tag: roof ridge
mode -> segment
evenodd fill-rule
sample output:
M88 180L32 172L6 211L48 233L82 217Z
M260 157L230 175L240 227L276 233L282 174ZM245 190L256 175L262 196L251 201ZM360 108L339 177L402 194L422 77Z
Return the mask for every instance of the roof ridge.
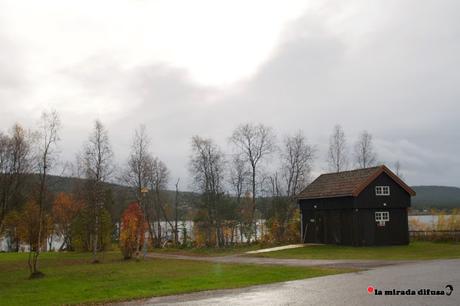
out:
M336 174L347 173L360 171L364 170L373 169L383 168L385 166L383 165L379 165L377 166L362 168L355 169L342 171L338 172L330 172L321 174L320 176Z
M371 167L345 171L322 174L300 192L297 198L317 198L326 197L349 196L355 197L376 178L383 173L386 173L394 181L404 189L411 195L415 195L415 192L390 170L384 165Z

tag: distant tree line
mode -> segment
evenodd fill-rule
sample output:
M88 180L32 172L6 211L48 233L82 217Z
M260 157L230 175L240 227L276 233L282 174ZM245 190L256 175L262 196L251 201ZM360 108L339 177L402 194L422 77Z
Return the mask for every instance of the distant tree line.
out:
M318 156L317 146L310 144L302 130L278 140L272 128L261 124L241 124L227 138L230 150L226 152L212 139L196 135L191 138L190 149L189 170L196 196L186 212L182 211L178 179L174 196L167 189L171 178L167 165L152 154L146 128L141 125L134 132L129 156L123 166L115 166L113 149L105 126L97 120L71 167L73 176L81 179L75 181L72 192L55 194L49 190L49 173L58 171L61 122L57 113L52 111L43 113L35 130L27 130L19 124L13 125L6 133L0 132L0 235L6 239L11 250L19 251L21 243L29 246L29 267L32 278L44 276L38 269L38 258L52 234L59 235L64 240L58 250L80 250L93 252L93 262L99 262L99 252L109 248L114 241L119 243L125 257L129 258L146 246L161 247L169 243L178 245L190 243L185 227L180 224L187 220L194 220L193 236L195 244L201 246L223 247L240 242L266 241L272 244L299 240L299 215L294 198L311 181L311 173ZM372 135L366 131L362 132L350 153L342 126L336 125L330 137L326 160L330 171L338 172L353 168L374 166L377 162ZM123 200L126 209L121 215L113 213L114 193L110 183L115 182L129 187L131 195ZM167 224L172 235L165 234L163 225ZM397 162L396 166L399 173L401 165ZM264 220L264 226L260 228L260 220Z

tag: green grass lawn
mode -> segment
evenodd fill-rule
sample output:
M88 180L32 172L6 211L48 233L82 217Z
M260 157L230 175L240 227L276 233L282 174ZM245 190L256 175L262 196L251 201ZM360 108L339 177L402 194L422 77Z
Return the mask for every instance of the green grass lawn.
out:
M252 255L259 257L282 258L307 259L353 259L406 260L422 260L437 259L460 258L460 243L417 242L413 242L406 246L359 247L355 247L330 245L311 245L300 248L277 251Z
M148 259L144 261L123 261L119 253L114 252L105 254L102 264L91 264L91 255L79 253L45 253L41 255L40 270L46 274L44 279L28 280L29 273L26 266L27 254L0 253L0 305L54 305L116 301L223 288L234 288L260 284L321 276L352 271L341 269L309 268L274 266L219 264L193 261Z
M249 251L257 250L263 248L263 246L259 244L251 244L249 245L239 245L230 247L218 248L205 248L207 247L199 248L174 248L174 247L158 249L153 249L151 252L155 253L170 254L192 256L226 256L231 255L242 254Z

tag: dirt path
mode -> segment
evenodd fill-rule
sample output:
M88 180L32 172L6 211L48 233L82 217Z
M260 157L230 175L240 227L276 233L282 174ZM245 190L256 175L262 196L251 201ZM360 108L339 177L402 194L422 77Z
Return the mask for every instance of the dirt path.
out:
M333 260L311 259L281 259L271 258L249 257L235 255L229 256L214 257L178 255L149 253L151 254L146 255L150 258L168 259L189 260L204 261L208 262L221 263L253 264L266 265L306 266L317 266L341 268L348 268L365 269L384 266L401 264L414 262L416 261L400 260Z
M277 247L267 248L251 251L246 252L245 254L256 254L270 252L282 250L292 249L297 248L305 247L307 245L305 244L292 244L290 245L286 245Z

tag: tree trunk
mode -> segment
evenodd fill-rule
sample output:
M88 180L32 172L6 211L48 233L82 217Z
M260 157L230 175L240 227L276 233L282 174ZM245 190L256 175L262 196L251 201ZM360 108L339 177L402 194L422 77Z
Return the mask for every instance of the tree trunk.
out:
M95 212L95 220L93 238L93 263L97 263L99 262L97 256L98 247L99 221L98 210L96 207ZM98 204L96 203L95 205L97 206Z
M257 230L255 217L256 203L256 170L254 164L252 167L252 203L251 222L255 224L254 225L255 230L254 233L254 240L257 241Z
M176 184L175 202L175 210L174 235L174 242L176 246L178 243L178 190L179 178Z
M38 231L36 244L32 258L32 266L30 263L30 255L29 258L29 269L31 274L29 278L40 278L45 275L38 270L38 258L40 254L41 243L42 235L43 221L42 223L43 215L43 206L46 178L46 155L43 162L44 165L43 172L40 177L39 201L39 206L38 227ZM32 252L32 249L29 251ZM30 247L32 248L32 244Z

